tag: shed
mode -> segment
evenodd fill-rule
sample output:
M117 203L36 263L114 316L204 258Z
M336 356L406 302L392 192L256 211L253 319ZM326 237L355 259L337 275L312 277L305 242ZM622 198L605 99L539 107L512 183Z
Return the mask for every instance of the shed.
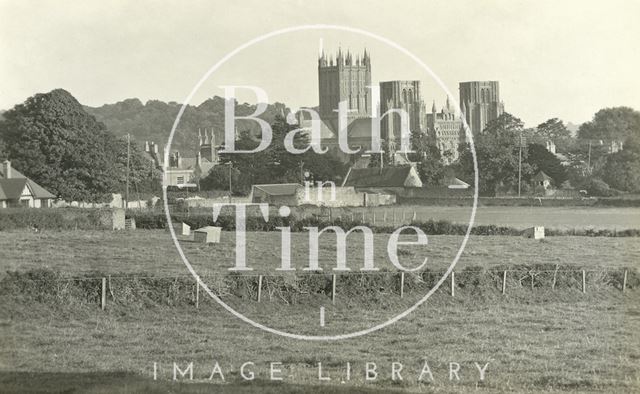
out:
M535 187L541 187L545 190L551 187L552 178L542 171L539 171L532 179L535 185Z
M205 226L194 231L194 241L200 243L219 243L221 235L221 227L209 226Z
M540 239L544 239L545 235L545 231L543 226L536 226L527 229L523 231L523 236L527 238Z

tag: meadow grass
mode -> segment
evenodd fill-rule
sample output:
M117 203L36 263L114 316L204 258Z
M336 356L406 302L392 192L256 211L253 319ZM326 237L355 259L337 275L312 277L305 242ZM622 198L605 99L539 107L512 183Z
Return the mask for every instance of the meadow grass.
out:
M37 233L25 231L3 232L0 237L0 271L25 271L33 269L48 268L70 275L86 272L99 271L105 274L143 274L165 276L188 274L167 231L157 230L127 232L93 231L48 231ZM571 267L600 267L614 269L625 267L637 267L640 260L640 244L636 238L558 236L539 241L518 237L490 236L471 236L456 269L472 266L488 267L518 264L558 264ZM181 237L180 243L190 261L200 275L228 273L228 268L233 267L235 256L235 236L233 232L223 232L221 242L209 245L194 243L187 237ZM403 263L410 266L419 264L425 257L429 257L428 268L441 271L450 265L462 242L463 236L429 236L429 245L420 247L399 247ZM255 273L264 272L273 273L280 263L281 245L279 232L249 232L247 236L247 261ZM292 264L299 270L308 265L308 233L292 233ZM328 271L335 267L335 236L329 232L320 238L320 255L321 267ZM363 264L363 239L361 234L353 234L347 244L348 265L356 272ZM395 269L388 261L387 250L388 234L374 234L374 260L380 269Z
M460 392L636 392L640 387L640 339L637 334L640 321L640 300L637 291L620 292L613 290L583 294L579 290L514 292L505 297L487 297L461 293L453 298L441 291L408 317L389 327L363 337L335 342L313 342L289 339L260 331L234 317L211 300L203 299L199 309L189 306L154 306L138 307L111 303L105 312L93 305L29 303L12 295L2 295L0 350L0 384L9 391L24 388L42 389L45 382L59 382L57 387L92 392L202 392L206 391L259 392L270 390L281 392L335 392L342 387L367 390L400 388L407 391ZM302 318L311 307L307 304L285 306L276 302L243 301L245 312L260 321L286 320L282 325L289 328L307 326L315 332L352 329L379 319L380 310L361 300L340 301L333 307L327 298L320 299L327 309L327 327L320 328L315 314ZM171 381L174 361L182 368L194 362L194 378L199 384L178 385ZM239 374L239 366L246 361L253 361L258 380L245 384ZM282 362L284 385L269 383L269 362ZM365 362L376 362L379 378L370 382L364 379ZM418 382L417 378L426 359L433 373L434 382ZM393 361L403 363L403 381L392 380L390 369ZM449 362L461 363L460 381L449 381ZM485 380L480 382L473 362L489 363ZM223 382L217 374L212 381L207 380L216 361L226 377ZM317 362L323 364L323 375L331 377L331 381L318 381ZM352 363L351 380L344 383L346 362ZM152 381L154 361L158 366L158 381ZM397 299L385 305L392 309L399 306ZM115 370L125 374L119 378L110 376ZM357 317L352 312L357 306L360 312Z

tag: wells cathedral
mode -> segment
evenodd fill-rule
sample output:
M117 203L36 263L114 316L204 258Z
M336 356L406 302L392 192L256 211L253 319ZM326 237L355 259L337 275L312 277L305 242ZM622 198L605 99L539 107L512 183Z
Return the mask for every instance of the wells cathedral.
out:
M483 81L463 82L459 84L460 94L461 115L451 104L448 96L442 108L438 110L434 101L431 111L427 111L422 96L420 80L397 80L380 82L378 91L371 88L371 76L372 64L370 54L365 50L362 55L343 52L340 48L335 56L322 53L318 59L319 105L317 109L320 115L319 125L322 137L322 145L329 147L330 151L348 161L352 161L357 167L366 166L367 156L364 151L371 149L372 122L373 108L381 118L380 129L384 149L391 154L395 164L409 164L408 157L396 152L400 148L401 128L400 116L393 110L404 110L408 117L407 122L411 132L418 131L427 135L440 151L443 161L448 164L458 159L458 148L466 139L461 116L465 119L472 133L480 133L489 122L499 117L504 111L504 106L499 97L499 83L495 81ZM351 149L361 148L358 158L350 157L338 148L338 104L343 101L348 104L347 125L348 142ZM301 127L311 128L313 119L301 112L298 118ZM379 92L378 97L371 96Z
M367 167L371 158L365 151L372 149L373 121L378 122L383 149L392 162L382 165L403 165L412 164L405 154L400 153L402 119L398 113L402 109L407 115L405 121L411 133L418 132L425 134L439 150L444 163L448 164L458 159L458 146L466 141L462 118L467 122L473 134L480 133L489 122L499 117L504 111L504 106L500 99L498 81L481 81L461 82L459 87L461 114L453 108L448 97L439 111L434 101L428 112L423 101L420 80L396 80L379 82L379 89L372 89L372 63L370 55L365 49L361 55L339 49L335 55L327 55L323 52L319 57L317 63L319 103L317 108L309 108L319 115L319 119L313 119L309 111L302 108L296 115L300 127L309 130L314 127L320 130L322 146L328 148L330 153L357 168ZM198 177L205 176L218 162L216 151L221 147L216 143L213 130L209 136L205 130L204 136L200 132L195 157L182 157L178 151L171 154L167 173L170 185L186 185ZM338 107L340 102L346 102L348 110L346 117L346 129L349 148L353 150L360 149L357 154L350 155L340 150L338 141L339 119ZM158 161L157 145L144 149Z

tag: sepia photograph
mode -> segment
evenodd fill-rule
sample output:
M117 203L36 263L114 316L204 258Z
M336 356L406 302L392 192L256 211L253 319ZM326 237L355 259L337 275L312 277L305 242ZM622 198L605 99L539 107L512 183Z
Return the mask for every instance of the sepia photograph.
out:
M229 0L0 0L0 393L640 393L640 57L638 50L640 0L426 0L373 1Z

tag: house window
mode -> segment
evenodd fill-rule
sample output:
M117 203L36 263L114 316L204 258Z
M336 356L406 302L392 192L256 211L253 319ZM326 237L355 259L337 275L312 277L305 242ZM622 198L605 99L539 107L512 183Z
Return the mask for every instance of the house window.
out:
M178 176L177 179L177 184L180 185L184 184L185 183L184 176Z

